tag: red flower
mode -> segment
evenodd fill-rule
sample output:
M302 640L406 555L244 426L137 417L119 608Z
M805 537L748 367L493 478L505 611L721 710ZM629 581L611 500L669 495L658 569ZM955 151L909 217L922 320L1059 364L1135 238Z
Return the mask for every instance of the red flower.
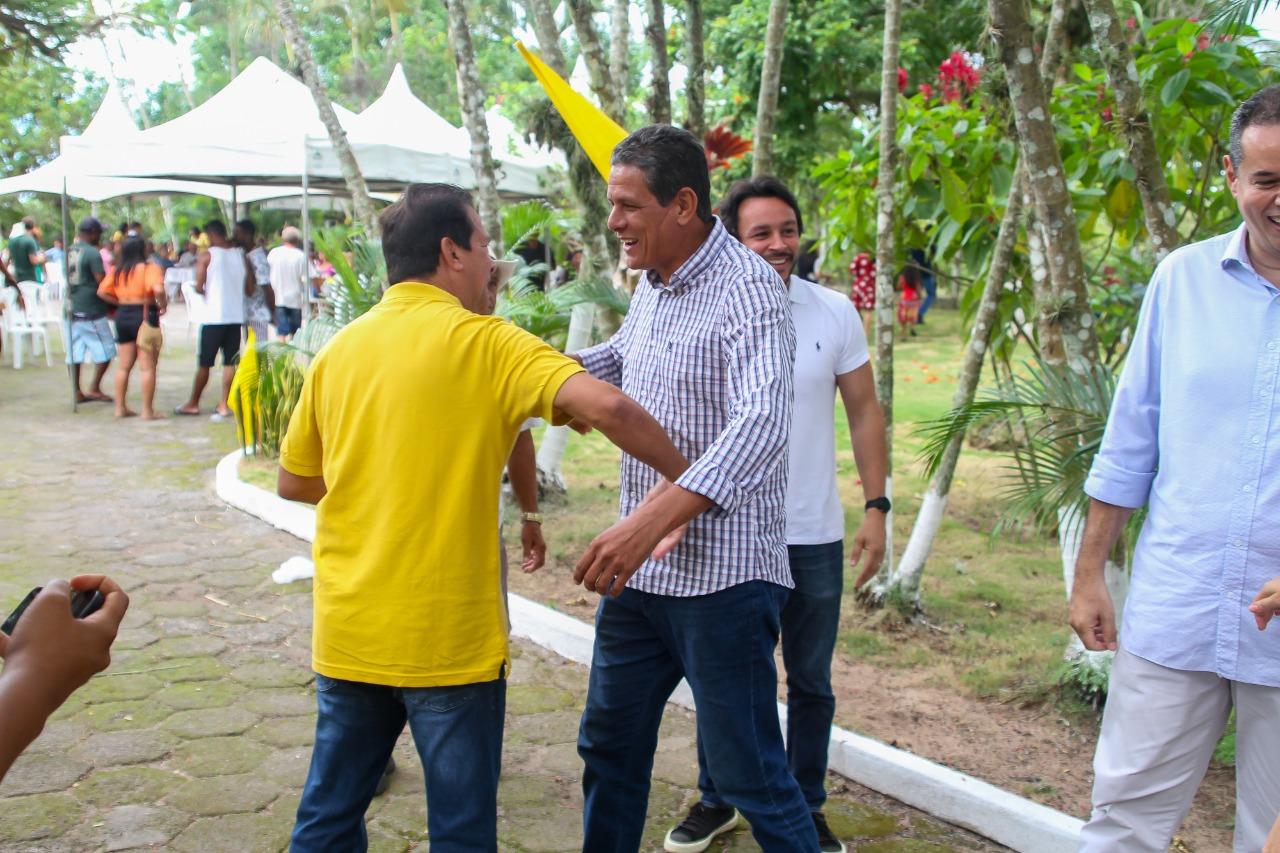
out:
M928 101L932 100L934 93L933 87L927 83L922 83L919 87L919 93L923 98L923 100Z
M908 84L908 73L905 68L899 67L897 71L897 84L898 90L901 94L906 91Z
M1197 38L1196 43L1196 48L1199 50L1206 50L1210 44L1210 38L1208 34L1202 32Z
M1103 121L1108 123L1112 121L1113 117L1113 113L1111 107L1104 107L1101 112L1101 116Z
M1125 20L1125 25L1128 30L1132 31L1136 29L1136 20L1134 17L1130 17Z

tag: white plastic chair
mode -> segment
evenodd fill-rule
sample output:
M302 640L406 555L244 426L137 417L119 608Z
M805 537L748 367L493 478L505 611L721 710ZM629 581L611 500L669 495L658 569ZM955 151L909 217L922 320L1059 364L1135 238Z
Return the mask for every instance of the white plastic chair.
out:
M188 338L192 339L195 331L206 322L205 318L208 311L207 303L204 296L195 291L195 281L187 281L182 283L181 290L187 310L188 328Z
M12 287L4 286L0 288L0 299L4 301L5 310L0 313L0 333L7 337L14 369L22 369L26 342L30 338L33 356L39 353L38 345L43 349L47 366L52 366L52 356L48 346L46 332L42 325L33 324L18 303L17 295Z
M60 315L60 304L53 299L47 286L28 281L18 283L26 304L28 324L46 329L51 326L58 328L64 352L66 351L65 333ZM40 354L37 350L34 354Z

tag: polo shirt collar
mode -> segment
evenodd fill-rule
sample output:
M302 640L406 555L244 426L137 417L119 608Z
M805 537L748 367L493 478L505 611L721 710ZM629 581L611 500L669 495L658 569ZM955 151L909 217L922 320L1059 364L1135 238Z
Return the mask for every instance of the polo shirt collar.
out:
M654 270L646 270L644 274L645 281L653 288L674 291L683 288L692 288L698 284L702 276L714 263L732 238L716 215L711 232L698 248L671 276L669 281L664 284Z
M1234 261L1247 269L1252 270L1252 265L1248 257L1246 239L1247 231L1246 226L1243 222L1233 233L1224 250L1220 263L1223 269L1229 268Z
M460 300L454 295L428 282L416 281L404 281L389 287L382 297L381 302L386 303L401 301L423 301L446 302L461 306Z
M788 296L790 302L798 304L805 304L811 301L811 296L805 280L793 274L790 277L788 288Z

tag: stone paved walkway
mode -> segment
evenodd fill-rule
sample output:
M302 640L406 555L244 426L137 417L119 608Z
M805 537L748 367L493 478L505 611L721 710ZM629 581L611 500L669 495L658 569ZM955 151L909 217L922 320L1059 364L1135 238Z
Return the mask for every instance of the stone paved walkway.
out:
M310 585L277 586L268 577L283 559L306 551L306 545L218 502L212 487L212 466L234 444L233 427L185 417L152 424L116 421L101 403L70 414L65 369L40 365L17 372L0 366L0 608L7 612L32 585L82 572L107 572L126 586L133 600L111 667L72 698L0 786L0 851L167 849L182 851L272 851L284 849L306 772L314 727L314 696L309 668ZM586 670L526 643L516 647L500 799L500 848L505 851L574 851L580 837L580 766L573 743L586 685ZM830 823L864 853L936 853L1001 849L861 788L834 781ZM662 833L692 801L695 776L692 715L673 709L667 715L655 770L645 850L660 850ZM423 786L416 756L407 737L396 747L400 769L387 795L375 799L369 813L371 848L380 851L426 849ZM185 394L194 360L182 326L174 325L162 365L159 405L169 411ZM757 850L744 830L712 849Z

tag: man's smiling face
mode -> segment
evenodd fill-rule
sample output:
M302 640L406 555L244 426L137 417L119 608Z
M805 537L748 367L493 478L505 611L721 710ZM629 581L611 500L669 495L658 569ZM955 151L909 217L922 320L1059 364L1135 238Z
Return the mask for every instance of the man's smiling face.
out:
M786 201L774 197L751 197L742 202L738 209L737 226L741 242L764 258L785 282L789 281L799 251L800 233L797 214Z
M1238 166L1232 164L1228 157L1225 163L1229 187L1236 200L1248 232L1250 257L1260 273L1274 281L1274 276L1280 272L1280 123L1248 126L1240 136L1242 156Z
M614 165L611 169L608 183L607 196L612 209L607 222L608 227L621 241L624 259L629 269L637 270L653 269L659 267L663 258L670 254L671 239L681 228L674 213L675 203L663 206L648 187L642 169L627 165Z

